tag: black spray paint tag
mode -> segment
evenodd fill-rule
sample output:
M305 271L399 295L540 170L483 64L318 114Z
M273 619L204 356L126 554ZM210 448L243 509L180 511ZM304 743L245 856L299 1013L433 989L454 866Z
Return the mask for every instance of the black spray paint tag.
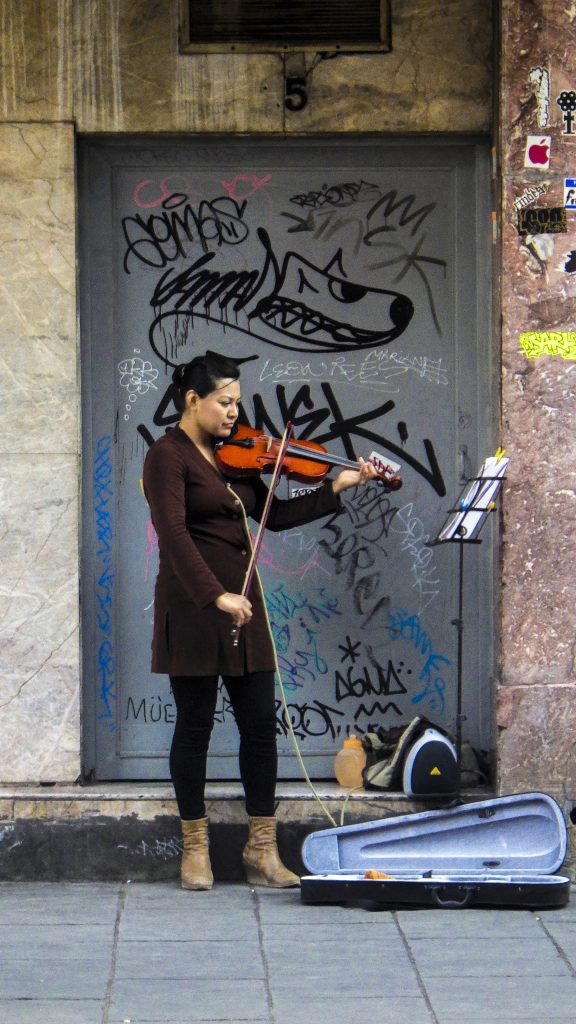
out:
M563 207L547 208L539 208L531 207L518 211L518 234L523 235L531 235L549 233L567 233L567 226L566 211Z

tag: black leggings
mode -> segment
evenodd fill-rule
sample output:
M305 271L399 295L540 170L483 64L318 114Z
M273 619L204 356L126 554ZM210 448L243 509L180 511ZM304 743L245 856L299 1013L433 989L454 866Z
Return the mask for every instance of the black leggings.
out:
M240 677L221 677L228 693L240 735L239 760L240 775L244 790L248 816L274 816L277 767L275 687L273 672L259 672ZM170 680L177 711L176 721L170 754L170 772L175 791L180 817L186 821L205 817L204 795L208 749L213 726L218 690L218 676L171 676Z

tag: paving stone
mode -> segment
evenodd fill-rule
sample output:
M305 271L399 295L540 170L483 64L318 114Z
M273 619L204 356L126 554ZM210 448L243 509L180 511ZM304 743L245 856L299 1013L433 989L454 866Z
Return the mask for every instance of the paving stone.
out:
M434 977L505 977L511 974L518 976L542 976L551 977L569 975L570 970L551 941L546 942L541 936L524 937L521 943L511 942L509 937L492 936L489 941L479 942L477 937L443 938L432 940L428 937L409 940L410 950L423 978ZM574 949L576 953L576 933L574 933Z
M33 883L10 884L5 883L0 886L0 903L1 911L0 920L2 925L23 923L38 924L73 924L79 922L86 924L106 924L115 921L118 905L120 886L82 883L44 883L40 886ZM25 889L27 884L31 886L30 890Z
M541 929L537 919L530 911L520 910L496 910L486 909L464 910L432 910L401 911L397 912L397 919L404 934L410 939L418 937L488 936L527 936L540 933Z
M167 1022L178 1019L184 1014L193 1022L211 1020L226 1021L237 1018L246 1021L268 1017L267 991L264 982L259 980L231 980L221 978L216 981L196 980L185 982L177 982L153 980L118 980L113 987L110 1015L125 1020L148 1022L158 1020Z
M333 927L342 927L353 922L355 926L361 924L365 927L372 925L381 927L387 924L394 928L395 924L393 913L387 910L376 910L373 906L329 904L302 904L298 890L275 890L257 889L257 896L261 918L264 923L273 922L287 925L294 924L300 927L316 924Z
M575 887L572 885L572 901L568 903L565 907L559 908L552 910L539 910L535 915L547 924L560 922L565 923L572 922L576 927L576 896Z
M126 911L121 920L119 932L121 940L144 940L156 942L163 942L169 940L189 941L202 937L205 941L224 940L247 940L258 941L258 923L255 915L245 911L213 913L198 912L195 907L184 913L173 915L161 910L152 913L141 907Z
M173 906L180 909L184 906L198 904L213 908L219 905L224 905L228 908L255 907L255 891L247 885L236 883L222 883L216 882L212 890L206 891L184 890L177 879L173 882L129 883L126 887L127 901L131 904L143 904L160 903L166 906Z
M3 1024L101 1024L102 1018L102 1004L100 999L90 1001L84 998L80 1001L70 1000L42 1000L32 1001L19 999L11 1000L0 998L0 1019Z
M549 979L544 975L529 978L525 976L500 978L489 975L481 979L442 977L426 980L426 990L440 1023L444 1015L459 1016L461 1021L486 1023L499 1019L509 1024L518 1021L525 1022L527 1017L540 1015L540 1024L548 1024L549 1018L564 1013L564 1024L569 1024L570 1014L576 1019L574 1004L576 993L576 983L574 977L556 977Z
M403 946L403 942L401 934L396 927L376 930L369 928L365 928L349 921L336 924L332 922L324 926L317 924L290 926L268 922L262 922L263 933L270 949L274 950L277 944L295 948L302 943L311 946L328 942L336 948L340 944L344 949L349 944L350 936L354 935L359 944L369 947L374 943L391 944Z
M321 970L309 971L308 966L303 966L297 975L293 963L290 969L279 974L271 970L269 981L274 1001L292 997L305 1000L306 1005L320 996L337 1000L343 991L350 993L361 993L363 998L393 999L403 998L418 999L421 995L421 990L414 972L404 968L396 969L392 963L385 969L371 971L346 969L342 966L337 970Z
M0 925L0 960L20 959L24 958L35 959L45 956L65 960L74 960L96 958L110 958L112 952L114 935L114 926L112 922L108 925L84 925L79 922L72 924L55 925L25 924ZM3 909L0 902L0 918Z
M104 997L110 973L110 966L107 958L98 959L92 958L81 961L66 961L45 957L40 959L16 959L0 962L0 991L4 999L69 999L78 1000L86 998L90 1000Z
M313 946L306 940L302 944L299 951L294 945L283 951L281 940L274 943L274 952L270 953L270 940L264 940L271 989L275 993L283 993L294 986L295 965L302 964L298 979L298 991L308 996L313 995L315 989L339 992L343 986L367 996L376 996L384 992L388 995L419 996L417 977L404 945L398 936L397 943L377 945L373 943L364 948L354 940L346 942L327 939Z
M234 942L202 940L194 942L176 941L151 942L127 941L121 943L117 953L115 975L117 979L189 979L193 978L216 979L224 977L228 979L263 979L264 967L259 942L246 940L241 943Z
M355 993L342 995L342 988L330 992L323 998L300 1000L298 996L298 990L295 984L292 996L274 997L274 1024L309 1024L314 1021L320 1024L350 1024L354 1021L372 1021L378 1024L436 1024L422 997L410 998L400 998L390 997L384 988L378 998L367 998Z

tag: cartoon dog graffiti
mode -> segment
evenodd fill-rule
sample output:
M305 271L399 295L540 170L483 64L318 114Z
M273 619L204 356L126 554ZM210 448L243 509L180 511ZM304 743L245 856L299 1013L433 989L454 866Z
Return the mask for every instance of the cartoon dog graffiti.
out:
M157 313L150 329L150 342L157 354L165 361L168 355L158 347L171 335L181 343L195 318L221 323L283 349L308 352L350 351L389 343L401 335L412 319L414 308L410 299L403 293L365 286L347 278L342 263L342 249L322 269L293 251L286 252L280 267L266 230L259 228L257 234L266 254L262 271L219 271L207 268L216 254L207 252L179 274L171 268L163 274L154 291L151 302ZM245 327L238 319L240 312L247 318ZM236 323L230 324L230 313L234 314Z
M412 301L401 293L368 287L348 280L342 265L342 251L340 248L327 266L321 269L292 251L287 253L277 277L277 283L271 295L259 301L251 318L257 317L285 337L299 341L299 346L283 341L282 347L296 350L319 351L349 350L385 344L398 337L408 326L414 311ZM261 241L270 245L266 235Z

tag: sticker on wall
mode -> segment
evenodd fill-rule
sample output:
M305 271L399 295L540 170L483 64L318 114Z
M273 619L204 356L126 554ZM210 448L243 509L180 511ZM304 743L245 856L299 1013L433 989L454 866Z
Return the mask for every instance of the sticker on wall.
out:
M566 233L567 229L566 209L562 207L541 208L531 207L518 211L518 231L520 235L528 235Z
M536 100L537 123L539 128L545 128L548 123L550 96L550 78L548 70L540 65L530 70L529 75L530 88Z
M564 178L564 205L566 209L576 209L576 179L570 178Z
M542 195L548 191L549 186L546 182L542 184L538 184L525 190L522 195L514 199L513 204L517 211L529 205Z
M546 331L542 332L528 332L520 334L519 342L527 357L531 359L546 355L560 356L565 359L576 360L576 332L569 332Z
M554 236L547 234L542 234L538 235L528 236L530 240L526 242L526 247L531 254L535 257L541 271L543 271L547 262L548 262L554 257Z
M524 166L530 168L548 169L550 165L551 136L547 136L543 137L539 136L527 136Z
M576 125L574 115L576 111L576 91L571 90L561 92L556 101L562 112L564 126L561 134L570 136L576 134Z
M576 273L576 250L571 250L568 254L566 261L563 266L563 270L567 273Z

